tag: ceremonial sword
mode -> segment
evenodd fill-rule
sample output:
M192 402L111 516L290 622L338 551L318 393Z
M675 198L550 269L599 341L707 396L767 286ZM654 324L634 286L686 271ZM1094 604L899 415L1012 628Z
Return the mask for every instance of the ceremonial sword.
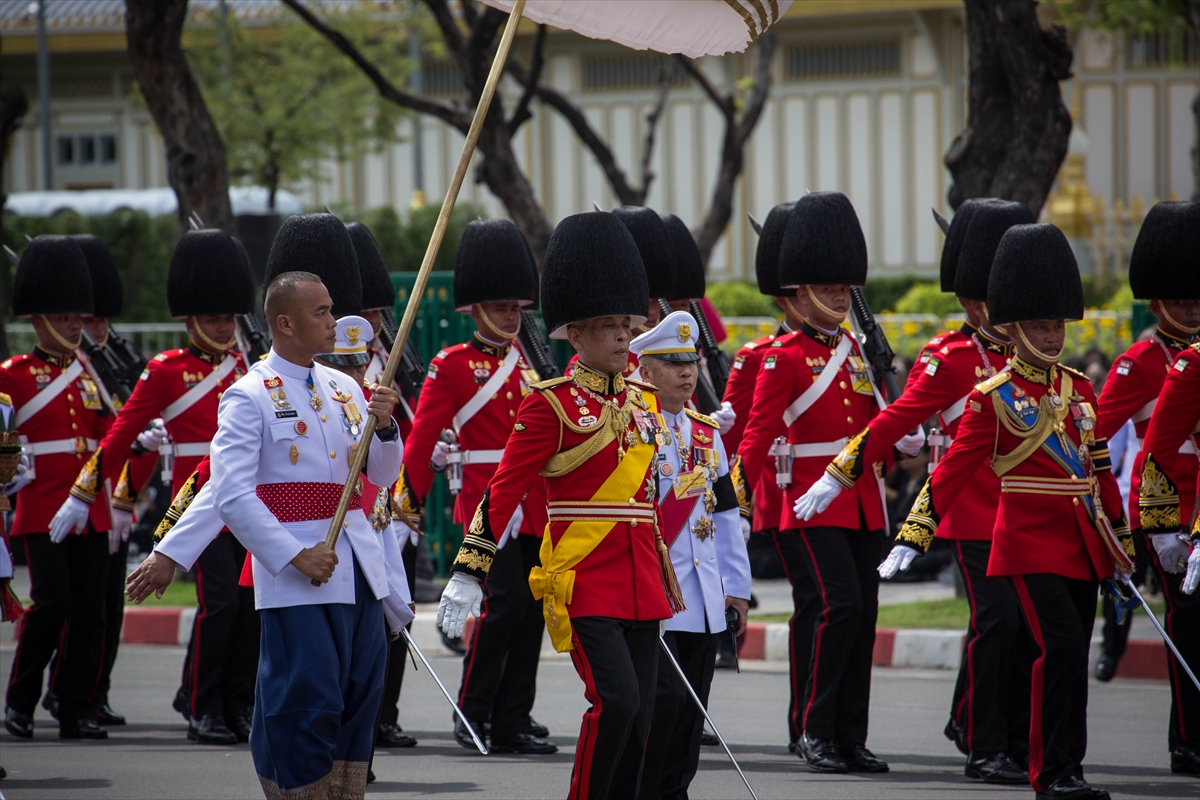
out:
M705 718L709 726L720 742L754 800L758 800L757 796L725 740L716 726L704 705L687 679L683 671L660 633L659 642L689 694Z
M469 721L454 700L422 651L406 628L402 628L400 632L413 652L417 655L424 664L445 697L452 707L453 711L464 724L469 732L478 750L485 756L489 754L487 749Z
M1200 682L1177 648L1160 622L1157 617L1149 607L1128 576L1123 576L1124 583L1133 593L1145 611L1153 625L1195 686L1200 690Z

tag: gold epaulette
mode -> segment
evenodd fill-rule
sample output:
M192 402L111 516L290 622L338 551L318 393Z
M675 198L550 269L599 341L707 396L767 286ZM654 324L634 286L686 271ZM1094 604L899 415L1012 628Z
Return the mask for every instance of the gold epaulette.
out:
M1085 380L1090 380L1085 373L1073 368L1060 363L1058 367L1065 372L1068 372L1076 376Z
M1190 348L1200 354L1200 340L1191 344Z
M638 387L642 389L657 392L657 387L648 382L641 380L625 378L625 382Z
M9 406L9 407L13 406L11 396L5 393L0 393L0 405Z
M1002 372L975 386L975 390L987 395L1001 386L1012 379L1012 372Z
M571 381L571 377L567 376L561 376L563 377L552 378L532 384L532 388L536 390L543 391L547 390Z
M719 424L712 418L691 409L685 409L685 413L691 418L711 427L715 429L719 429Z

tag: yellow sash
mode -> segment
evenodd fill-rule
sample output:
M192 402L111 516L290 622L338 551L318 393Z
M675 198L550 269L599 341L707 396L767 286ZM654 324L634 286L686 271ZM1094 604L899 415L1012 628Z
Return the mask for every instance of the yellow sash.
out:
M548 528L543 538L540 553L542 566L532 568L528 581L535 599L544 599L543 613L552 642L557 652L573 651L572 631L568 609L573 594L576 566L595 549L617 523L606 520L578 520L571 522L555 547ZM645 482L647 471L657 454L657 447L653 442L646 444L639 438L593 496L591 502L624 504L632 499ZM649 411L657 411L657 399L648 394L643 396L650 406Z

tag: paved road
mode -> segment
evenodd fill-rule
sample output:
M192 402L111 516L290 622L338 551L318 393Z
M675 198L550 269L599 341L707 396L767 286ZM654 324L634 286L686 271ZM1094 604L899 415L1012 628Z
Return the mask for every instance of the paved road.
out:
M0 791L11 800L77 798L261 798L247 746L205 747L186 743L183 722L168 706L179 679L183 648L158 646L122 647L116 670L112 704L132 720L103 743L60 743L52 719L40 712L35 740L26 743L0 731L0 761L11 776L0 783ZM952 673L878 668L873 679L871 748L891 762L891 774L871 777L816 776L785 750L786 670L770 664L749 668L741 674L718 673L711 709L761 798L1032 798L1029 789L986 787L966 781L961 774L962 760L940 733L953 683ZM471 755L451 739L448 707L424 671L408 674L402 699L401 724L422 743L415 749L380 753L374 765L379 779L368 791L369 798L445 797L450 798L551 798L565 796L583 701L580 684L568 659L558 655L542 660L535 717L549 726L561 752L553 758ZM1169 692L1164 683L1120 682L1093 685L1088 778L1119 797L1200 798L1200 781L1170 775L1165 740ZM690 795L695 798L743 798L747 794L719 748L706 748ZM435 659L439 674L456 685L460 664L452 658ZM0 645L0 676L8 676L14 648Z

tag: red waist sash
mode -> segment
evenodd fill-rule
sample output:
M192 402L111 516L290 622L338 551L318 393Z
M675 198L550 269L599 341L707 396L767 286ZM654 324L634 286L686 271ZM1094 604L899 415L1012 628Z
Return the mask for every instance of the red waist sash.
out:
M281 523L313 521L332 518L336 514L337 505L344 487L340 484L324 482L287 482L257 485L255 494ZM362 510L362 499L360 491L355 491L351 498L349 510Z

